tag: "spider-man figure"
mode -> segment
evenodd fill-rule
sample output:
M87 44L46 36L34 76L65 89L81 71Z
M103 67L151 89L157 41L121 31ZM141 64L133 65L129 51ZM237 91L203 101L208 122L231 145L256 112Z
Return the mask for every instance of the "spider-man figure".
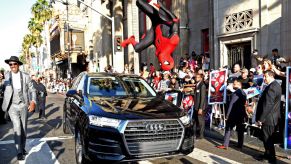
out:
M137 0L136 4L137 4L138 8L142 10L150 19L152 23L152 27L148 30L146 34L139 43L135 41L135 37L133 36L123 41L121 45L124 47L128 46L128 44L132 44L136 52L140 52L148 47L152 44L154 44L156 48L156 55L160 63L162 70L169 71L174 67L174 61L172 57L172 53L175 49L179 42L178 29L179 29L178 20L176 16L168 10L166 8L162 3L157 0L147 0L147 2L144 0ZM162 33L161 25L167 25L170 29L169 33L169 37L164 37Z

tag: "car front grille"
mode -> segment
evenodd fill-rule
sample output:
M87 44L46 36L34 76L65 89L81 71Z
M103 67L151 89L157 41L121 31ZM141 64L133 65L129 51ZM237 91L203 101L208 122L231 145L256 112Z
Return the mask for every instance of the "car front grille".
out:
M152 154L169 152L177 150L181 142L184 131L183 127L178 120L145 120L141 121L129 121L124 132L124 134L127 146L131 155L147 155Z

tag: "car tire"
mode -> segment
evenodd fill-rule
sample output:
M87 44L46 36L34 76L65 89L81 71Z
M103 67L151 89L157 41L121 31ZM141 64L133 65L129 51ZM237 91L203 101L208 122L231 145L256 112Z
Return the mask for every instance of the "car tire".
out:
M76 129L75 136L75 151L76 163L79 164L89 164L90 162L84 155L84 148L80 132L79 133L78 129Z
M67 120L66 109L64 104L63 113L63 130L64 134L69 134L70 132L69 128L66 122Z

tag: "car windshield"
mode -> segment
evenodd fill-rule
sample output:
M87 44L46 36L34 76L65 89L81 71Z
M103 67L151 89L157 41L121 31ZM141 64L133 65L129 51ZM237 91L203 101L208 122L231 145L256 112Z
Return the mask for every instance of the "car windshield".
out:
M114 77L92 77L90 78L89 79L89 83L88 92L90 96L102 96L106 97L119 96L126 96L127 94L124 88L118 80Z
M139 78L125 77L121 78L121 80L118 79L114 77L90 77L89 79L88 88L88 92L89 96L93 96L112 97L126 96L147 97L151 97L156 96L156 94L154 90L143 80ZM121 81L122 79L123 83Z
M122 80L125 84L125 85L128 89L129 94L139 97L155 97L156 95L155 91L154 91L148 83L144 80L140 78L134 77L123 77Z

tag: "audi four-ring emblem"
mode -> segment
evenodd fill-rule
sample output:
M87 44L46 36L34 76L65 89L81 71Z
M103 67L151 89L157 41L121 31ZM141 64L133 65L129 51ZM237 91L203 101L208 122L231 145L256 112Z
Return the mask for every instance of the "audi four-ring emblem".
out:
M157 132L166 130L166 125L162 123L149 123L145 125L145 127L148 132L152 132L156 133Z

